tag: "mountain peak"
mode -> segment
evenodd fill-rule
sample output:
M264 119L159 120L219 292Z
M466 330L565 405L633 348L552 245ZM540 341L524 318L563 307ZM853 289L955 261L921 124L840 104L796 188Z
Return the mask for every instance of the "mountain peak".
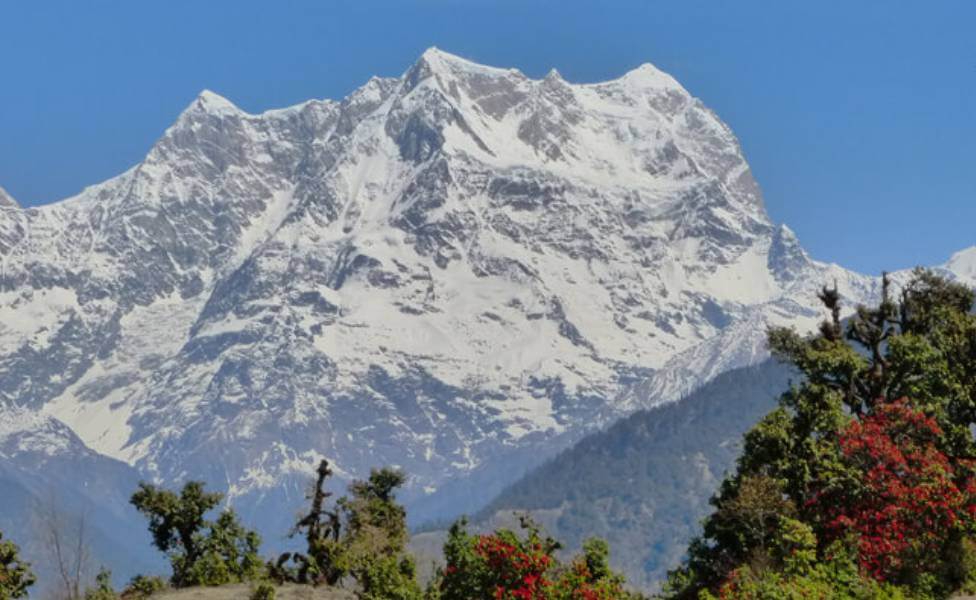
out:
M0 187L0 208L19 208L19 205L9 193L2 187Z
M520 75L520 72L515 69L505 69L483 65L432 46L425 51L405 74L404 78L410 89L432 76L447 78L468 75L479 75L493 77Z
M552 81L561 82L565 81L560 73L557 69L553 68L547 73L544 79L546 81Z
M208 89L204 89L197 97L187 108L184 113L192 111L201 112L209 114L239 114L243 111L226 98Z
M957 275L973 278L976 278L976 246L971 246L953 254L943 267Z
M687 93L679 82L670 75L649 63L643 63L612 82L623 83L634 88L649 89L674 89L682 92Z
M423 62L433 67L442 67L446 66L455 68L459 67L464 68L483 68L482 65L432 46L423 52L417 62L419 63Z

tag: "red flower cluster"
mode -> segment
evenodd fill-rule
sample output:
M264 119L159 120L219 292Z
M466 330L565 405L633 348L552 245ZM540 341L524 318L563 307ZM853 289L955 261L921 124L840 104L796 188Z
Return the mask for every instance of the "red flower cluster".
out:
M881 405L869 415L850 424L840 435L839 444L845 463L862 475L859 488L820 494L810 502L826 518L825 527L829 538L836 539L856 532L861 566L879 580L893 579L905 567L918 569L939 556L939 550L951 531L971 521L976 511L973 481L960 486L955 482L953 464L936 446L943 433L934 420L912 407L904 399Z
M498 600L518 599L523 600L546 600L546 590L552 583L545 578L545 573L552 563L552 559L544 550L541 544L533 543L524 548L520 548L493 535L484 535L478 537L475 547L476 554L483 558L494 574L496 582L494 597Z

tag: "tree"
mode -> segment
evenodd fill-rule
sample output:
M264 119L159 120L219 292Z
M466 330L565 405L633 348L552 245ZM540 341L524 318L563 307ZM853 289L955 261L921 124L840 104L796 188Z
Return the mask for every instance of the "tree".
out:
M408 536L405 509L396 502L395 490L406 481L405 475L399 470L388 468L372 469L369 478L363 481L354 481L349 487L350 495L339 499L338 505L346 524L344 540L352 567L372 556L396 556L404 552Z
M560 564L555 555L561 544L547 536L543 536L538 526L525 516L520 519L523 535L504 529L485 535L468 534L465 520L461 519L452 526L444 546L446 565L431 584L438 598L445 600L621 600L638 597L624 590L624 579L611 570L609 564L609 547L604 540L590 539L583 543L583 554L576 557L567 565Z
M515 598L534 599L544 599L546 590L552 583L546 575L555 562L554 553L560 546L553 539L542 536L537 526L529 520L521 521L526 534L523 538L509 530L503 529L487 535L470 535L466 527L466 522L463 518L451 527L444 549L446 566L441 574L439 584L440 594L443 600L507 599Z
M882 581L910 581L913 573L934 571L940 568L940 558L946 555L946 546L957 539L976 512L976 486L970 478L960 490L953 476L953 468L949 460L935 445L942 433L934 419L911 407L905 398L889 404L879 406L862 420L851 422L838 439L844 461L860 476L842 485L832 485L815 494L810 501L812 509L824 518L824 541L828 543L852 535L856 536L860 566Z
M550 598L561 600L613 600L637 597L624 589L624 578L611 570L609 563L609 544L600 538L591 538L583 542L582 554L573 559L569 566L561 570L548 594Z
M205 492L202 482L188 482L179 494L143 482L131 500L132 504L149 518L149 530L158 549L169 556L173 571L171 582L176 587L199 585L217 585L225 583L250 580L259 575L262 565L258 555L260 543L258 534L241 526L233 510L227 509L221 512L216 521L208 521L204 516L222 501L222 494Z
M344 569L359 583L359 598L370 599L410 600L421 597L421 590L416 581L416 569L413 559L406 552L408 533L405 508L396 502L395 491L406 482L406 475L398 469L382 468L372 470L368 479L351 483L348 496L340 498L337 504L344 523L344 533L341 539Z
M324 489L326 480L332 473L327 460L322 460L317 469L317 477L310 496L310 511L299 519L291 534L305 533L306 553L284 553L268 568L272 576L280 581L294 581L300 583L335 585L348 575L358 583L359 597L370 599L405 599L420 598L421 592L416 580L414 562L405 550L408 534L405 509L396 502L395 492L407 479L401 471L388 468L374 469L367 480L351 482L348 495L338 499L331 509L326 507L326 501L332 494Z
M305 584L322 584L335 585L345 573L339 565L341 523L338 509L326 510L325 501L334 494L325 490L326 480L333 475L328 460L322 459L316 471L317 476L309 497L311 501L309 512L300 518L290 533L290 538L303 532L306 542L306 553L282 553L276 562L268 566L271 576L281 582L288 581ZM292 568L288 566L289 561L295 564Z
M36 506L33 514L34 528L38 533L38 537L45 557L53 566L59 580L60 597L66 600L80 600L83 596L83 587L86 580L91 574L91 554L87 516L86 512L72 513L64 509L53 492L48 501L40 503Z
M961 532L973 527L973 518L955 493L968 494L976 470L976 450L971 429L976 423L976 317L970 311L975 297L971 289L918 269L894 299L891 280L882 276L880 302L874 307L859 306L846 324L841 320L842 310L838 289L823 288L819 297L828 314L817 335L805 339L789 328L769 331L769 346L775 356L797 368L803 379L781 396L779 406L746 434L736 473L725 481L713 501L716 511L705 521L702 535L691 544L686 564L671 574L669 588L671 597L694 598L703 590L716 591L744 574L764 571L755 562L769 559L771 520L757 530L757 519L736 517L743 512L731 508L745 504L756 510L781 503L780 519L791 518L809 527L815 536L817 556L823 561L852 550L875 577L915 583L939 578L947 587L963 540ZM907 522L911 507L927 510L941 543L935 545ZM867 548L881 539L892 558L886 562ZM758 497L748 489L763 480L766 491ZM901 551L908 547L924 549L925 558L915 550L912 559ZM948 495L946 507L927 493ZM784 565L771 561L774 572L781 573ZM895 544L898 533L912 539Z
M21 560L18 546L12 542L4 541L2 532L0 532L0 600L11 600L26 597L30 586L35 582L35 578L28 563Z

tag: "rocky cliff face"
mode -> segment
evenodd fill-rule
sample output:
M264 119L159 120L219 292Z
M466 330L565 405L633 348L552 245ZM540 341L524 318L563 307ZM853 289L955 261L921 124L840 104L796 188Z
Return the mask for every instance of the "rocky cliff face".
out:
M646 64L612 82L582 85L568 83L554 71L540 81L430 49L400 78L374 78L340 102L324 100L252 115L205 91L183 112L138 166L55 205L26 209L0 194L0 401L61 420L91 448L166 483L201 477L252 510L272 500L298 506L305 477L318 456L328 456L348 479L381 464L399 464L412 475L407 497L421 519L473 507L524 470L585 433L635 409L674 399L723 370L755 362L766 356L761 337L767 323L812 327L821 316L811 309L818 286L835 280L847 299L864 300L876 289L873 280L810 259L789 230L771 223L737 141L727 126L669 76ZM478 490L451 484L466 477Z

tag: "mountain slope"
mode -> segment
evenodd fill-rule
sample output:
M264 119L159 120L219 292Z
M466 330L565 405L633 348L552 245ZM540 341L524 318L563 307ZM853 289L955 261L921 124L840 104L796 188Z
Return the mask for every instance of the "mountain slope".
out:
M678 565L691 538L697 533L700 520L709 512L708 500L738 456L742 434L775 405L776 398L789 387L790 369L770 359L762 364L725 372L680 401L632 414L604 431L590 435L507 488L484 509L475 521L484 522L522 509L539 514L553 534L571 549L577 549L585 538L597 535L610 541L615 565L626 572L630 581L647 588L656 587L669 569Z
M321 99L253 116L211 92L201 93L135 168L63 202L27 210L5 200L0 207L0 402L38 410L65 422L91 449L134 466L144 475L169 483L196 476L230 492L232 501L272 530L280 527L300 501L305 476L319 455L329 456L347 480L380 463L400 464L413 476L406 498L418 520L473 508L523 471L587 433L629 412L679 397L724 370L762 360L766 353L755 333L770 323L812 328L820 316L810 309L817 286L835 280L849 300L867 299L876 282L809 258L789 230L772 224L733 133L670 76L647 64L609 83L569 84L555 72L535 81L514 70L485 67L431 48L400 78L374 78L340 102ZM471 498L471 481L487 487Z
M39 579L37 593L51 593L58 580L58 572L51 544L45 539L47 527L58 527L63 543L74 549L78 541L78 525L84 523L84 540L90 551L86 573L91 580L99 566L110 565L117 583L122 584L137 573L164 572L164 559L153 547L144 520L127 501L139 480L139 475L130 466L90 451L65 425L50 417L27 409L0 408L0 529L8 539L17 540Z

